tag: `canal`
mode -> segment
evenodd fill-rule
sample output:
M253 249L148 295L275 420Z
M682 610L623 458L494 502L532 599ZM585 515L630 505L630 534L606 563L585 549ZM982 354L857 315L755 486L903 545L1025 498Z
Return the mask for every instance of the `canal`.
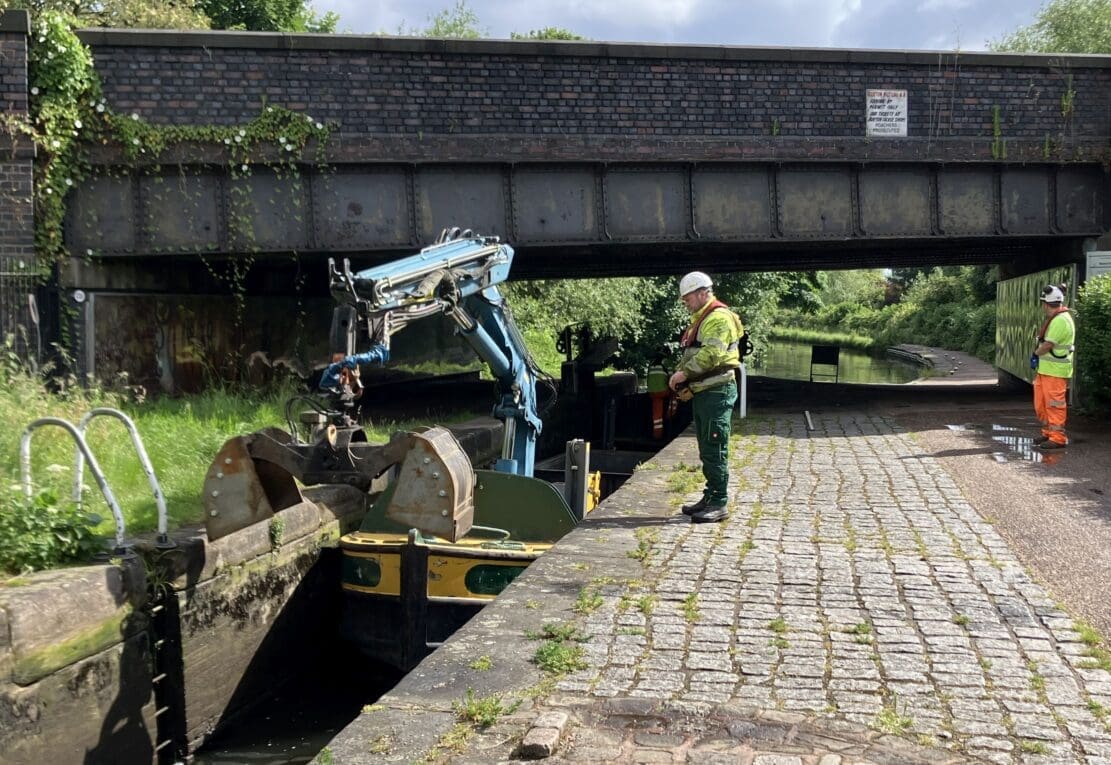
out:
M837 355L839 365L813 365L813 377L815 381L834 382L836 372L836 381L842 383L871 384L904 384L927 375L928 368L889 358L873 356L863 351L842 347ZM758 366L749 365L748 374L791 380L810 380L812 371L811 360L813 346L808 343L783 340L774 340Z

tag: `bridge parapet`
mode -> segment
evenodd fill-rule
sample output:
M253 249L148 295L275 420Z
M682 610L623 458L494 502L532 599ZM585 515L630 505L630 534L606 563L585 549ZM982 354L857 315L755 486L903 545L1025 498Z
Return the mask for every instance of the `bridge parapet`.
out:
M1007 158L1069 160L1106 148L1111 131L1111 56L1042 55L656 45L573 42L436 40L380 37L88 30L80 35L91 45L108 100L114 109L163 124L231 124L252 119L266 103L277 103L336 125L341 137L371 136L395 158L456 159L489 151L492 140L515 137L504 149L530 159L610 159L635 151L642 159L710 159L748 155L782 158L862 158L966 160L999 159L1001 141L1009 142ZM906 90L906 138L865 140L865 96L868 89ZM354 141L349 150L369 145Z

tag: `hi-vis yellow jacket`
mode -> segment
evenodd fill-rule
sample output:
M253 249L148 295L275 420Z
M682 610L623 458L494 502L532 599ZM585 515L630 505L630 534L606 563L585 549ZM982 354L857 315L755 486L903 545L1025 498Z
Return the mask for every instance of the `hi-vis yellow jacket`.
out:
M691 316L690 324L684 334L683 353L677 369L686 372L688 379L692 379L716 368L725 367L725 371L688 383L692 392L697 393L734 379L734 370L741 366L739 342L744 332L741 320L729 308L719 301L711 300ZM696 326L698 335L690 337Z

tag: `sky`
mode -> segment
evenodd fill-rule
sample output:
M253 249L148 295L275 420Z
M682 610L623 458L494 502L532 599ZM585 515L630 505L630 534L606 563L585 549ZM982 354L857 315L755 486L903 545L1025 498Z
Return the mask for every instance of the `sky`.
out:
M511 32L523 33L548 26L562 27L592 40L604 41L771 46L985 51L989 42L1031 22L1045 0L527 0L467 0L487 38L508 38ZM333 11L341 16L337 31L364 34L408 32L428 26L430 16L455 5L456 0L308 0L317 13Z

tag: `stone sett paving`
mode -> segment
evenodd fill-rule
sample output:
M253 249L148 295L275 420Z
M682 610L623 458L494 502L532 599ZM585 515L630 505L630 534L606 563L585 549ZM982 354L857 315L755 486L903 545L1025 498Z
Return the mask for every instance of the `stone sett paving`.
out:
M788 415L747 420L733 440L735 506L727 524L691 525L678 515L643 536L650 553L641 581L602 587L603 605L582 619L588 668L560 680L556 695L593 698L601 716L593 725L571 734L556 756L566 761L752 763L759 765L831 765L864 762L944 761L938 750L899 748L901 741L943 748L948 756L1002 763L1079 763L1111 765L1111 675L1089 658L1071 619L1025 571L993 528L967 503L948 474L890 419L877 415L845 413L812 419L816 430L808 433L804 418ZM675 483L695 460L693 438L688 447L667 449L640 478ZM621 718L623 704L639 704L705 723L697 730L670 729L664 718L637 717L641 727L604 724ZM756 727L739 731L711 721L730 708L744 711L731 725ZM870 748L861 731L872 730Z

